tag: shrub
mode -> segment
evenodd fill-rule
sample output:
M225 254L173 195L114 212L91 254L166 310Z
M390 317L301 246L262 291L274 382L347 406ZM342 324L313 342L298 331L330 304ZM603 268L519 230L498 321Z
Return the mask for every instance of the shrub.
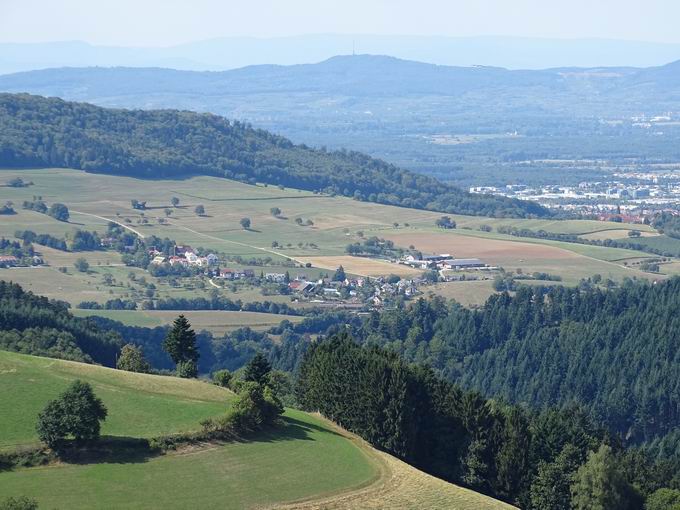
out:
M0 510L35 510L38 508L38 504L36 500L22 496L23 497L11 497L4 500L0 502Z
M121 353L117 361L116 369L142 373L148 373L150 368L149 364L145 359L143 353L142 348L131 344L127 344L121 349Z
M223 387L228 388L231 381L233 377L232 373L226 369L222 369L224 370L219 370L213 373L212 377L213 383L219 386Z
M177 370L177 376L183 378L196 378L198 373L196 361L192 360L185 360L177 363L176 372Z

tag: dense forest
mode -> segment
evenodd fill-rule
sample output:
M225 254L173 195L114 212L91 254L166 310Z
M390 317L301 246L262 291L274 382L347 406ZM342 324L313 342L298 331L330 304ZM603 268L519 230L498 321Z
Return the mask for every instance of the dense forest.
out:
M366 348L354 343L346 332L333 338L313 344L300 366L297 390L299 403L308 411L318 411L377 446L432 474L519 505L526 509L546 510L593 509L642 509L645 500L652 503L658 496L657 491L670 491L680 488L679 465L673 461L654 461L644 451L622 448L617 440L593 424L579 407L548 408L539 412L527 412L520 407L485 399L478 393L463 390L439 377L430 369L421 365L409 365L393 352L376 347Z
M53 357L85 362L94 362L115 367L115 360L123 341L117 333L100 329L86 319L77 318L68 312L68 304L41 297L25 291L19 285L0 280L0 348L29 354Z
M429 364L447 379L490 396L496 396L536 409L575 402L584 405L591 417L631 443L655 442L672 433L677 440L680 412L680 277L658 284L629 281L617 289L610 290L557 287L547 288L520 286L515 296L504 293L492 296L480 310L472 310L439 299L419 300L407 308L375 313L354 330L358 339L367 344L384 346L412 361ZM665 454L680 455L680 440L663 443Z
M171 110L150 111L107 109L91 105L29 95L0 94L0 167L71 167L88 171L146 178L167 178L201 175L219 176L251 183L257 182L343 195L360 200L453 213L506 217L549 216L549 211L534 203L487 195L474 195L430 177L416 174L358 152L313 149L303 145L295 145L287 139L237 121L232 122L217 115Z

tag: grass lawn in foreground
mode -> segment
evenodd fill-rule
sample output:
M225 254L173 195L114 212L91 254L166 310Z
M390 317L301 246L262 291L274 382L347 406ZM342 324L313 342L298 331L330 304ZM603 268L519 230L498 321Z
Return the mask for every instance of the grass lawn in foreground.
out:
M234 394L226 390L205 382L170 377L131 373L98 366L0 351L0 449L37 443L35 425L37 416L50 399L54 399L74 380L79 379L89 382L107 407L109 415L102 427L102 435L136 437L151 437L157 435L198 429L200 420L223 413Z

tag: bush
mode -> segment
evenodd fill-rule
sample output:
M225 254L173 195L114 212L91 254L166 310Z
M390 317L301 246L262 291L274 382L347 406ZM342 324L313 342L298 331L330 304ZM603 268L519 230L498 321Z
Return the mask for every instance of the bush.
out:
M121 353L117 361L116 368L120 370L142 373L148 373L150 368L149 364L145 359L141 348L132 344L127 344L121 349Z
M35 510L38 508L38 504L36 500L25 497L11 497L4 500L0 502L0 510Z
M223 416L206 420L201 423L204 432L213 437L220 437L234 435L239 435L249 432L260 430L266 426L274 425L283 411L283 406L271 389L254 382L244 382L241 386L241 390L238 397L233 403L231 409Z
M177 376L183 378L196 378L198 373L197 366L197 362L193 360L186 360L178 362L176 368Z
M76 379L69 388L56 399L49 402L39 415L36 429L40 440L53 449L66 437L71 436L77 441L98 439L100 432L100 422L106 418L107 410L102 401L94 395L92 387L87 383Z
M234 375L227 369L222 369L224 370L219 370L213 373L212 377L213 383L219 386L223 387L228 388L231 381Z

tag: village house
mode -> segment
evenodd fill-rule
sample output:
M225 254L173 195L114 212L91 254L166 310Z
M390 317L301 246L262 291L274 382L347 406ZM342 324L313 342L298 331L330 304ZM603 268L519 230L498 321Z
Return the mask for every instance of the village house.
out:
M174 249L174 254L177 256L184 256L188 253L194 253L194 251L191 246L187 245L176 245Z
M17 265L19 261L18 257L13 256L9 256L3 255L4 256L0 256L0 267L12 267Z
M152 259L150 263L153 265L160 265L165 263L167 259L166 258L166 257L161 255L157 255Z
M289 287L292 291L302 293L308 292L315 288L314 283L306 281L295 280L295 281L289 283Z
M280 283L284 283L286 279L286 275L283 273L266 273L265 276L265 280L272 282Z
M186 258L177 256L173 256L169 258L169 262L171 266L180 265L184 267L188 267L189 263Z

